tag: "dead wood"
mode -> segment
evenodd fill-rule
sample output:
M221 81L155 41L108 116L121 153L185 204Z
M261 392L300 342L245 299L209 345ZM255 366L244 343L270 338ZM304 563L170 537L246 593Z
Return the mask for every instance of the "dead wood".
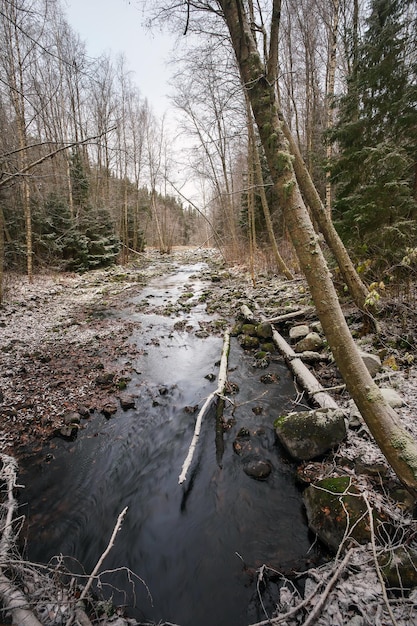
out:
M271 318L265 319L265 321L272 324L285 322L296 318L301 317L308 315L314 311L314 307L306 307L306 308L295 310L297 311L290 312Z
M196 421L194 433L188 452L187 456L183 464L181 473L178 481L180 485L186 480L187 474L192 461L200 433L202 421L204 416L208 411L212 403L217 399L224 394L227 380L227 367L230 344L230 331L226 329L224 336L222 355L221 357L217 389L208 396L202 408L199 412Z

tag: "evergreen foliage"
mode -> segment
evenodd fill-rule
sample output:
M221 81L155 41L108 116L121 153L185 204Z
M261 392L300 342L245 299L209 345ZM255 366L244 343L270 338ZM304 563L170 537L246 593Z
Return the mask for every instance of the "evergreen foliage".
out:
M371 9L363 39L358 43L357 63L353 64L346 95L340 101L339 119L332 137L338 143L340 152L332 167L332 176L336 186L334 209L335 222L344 238L358 255L372 257L379 269L399 262L407 246L415 245L417 208L415 184L417 141L417 89L416 38L406 17L407 2L396 0L372 0Z

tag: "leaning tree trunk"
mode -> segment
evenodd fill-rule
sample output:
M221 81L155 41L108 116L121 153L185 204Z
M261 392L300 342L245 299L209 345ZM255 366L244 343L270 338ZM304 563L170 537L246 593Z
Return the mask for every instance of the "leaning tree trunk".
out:
M302 269L306 277L317 312L337 365L354 400L380 448L400 479L413 493L417 496L417 447L411 436L400 426L396 413L385 401L369 373L354 342L342 312L332 280L298 184L293 165L294 157L290 154L278 113L278 105L274 82L268 79L254 40L245 11L243 0L219 0L230 35L243 83L247 90L273 181L280 199L288 229Z
M348 253L335 228L329 214L323 204L302 157L297 144L288 126L279 112L283 132L288 142L290 151L294 158L293 162L293 166L299 187L306 202L310 208L320 230L324 237L326 242L334 256L351 295L356 304L360 309L364 308L368 290L361 280Z

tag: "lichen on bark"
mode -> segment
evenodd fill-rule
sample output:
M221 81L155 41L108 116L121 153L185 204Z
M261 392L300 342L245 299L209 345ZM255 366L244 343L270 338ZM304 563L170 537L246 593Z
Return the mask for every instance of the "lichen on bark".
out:
M415 442L412 436L402 429L398 429L391 437L390 441L392 446L399 451L399 455L407 464L410 469L413 473L415 478L417 479L417 456Z

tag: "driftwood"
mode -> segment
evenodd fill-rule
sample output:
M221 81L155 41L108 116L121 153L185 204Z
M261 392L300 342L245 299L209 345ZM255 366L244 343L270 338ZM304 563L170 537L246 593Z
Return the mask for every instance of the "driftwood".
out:
M280 334L274 328L273 333L273 341L283 355L288 365L295 376L310 397L322 408L330 408L335 409L339 408L334 399L329 395L297 354Z
M303 362L299 354L297 354L277 330L273 328L273 341L279 350L283 355L289 367L298 381L312 400L322 408L338 409L339 407L335 401L326 391L318 381L314 375ZM268 321L264 315L260 314L262 321Z
M181 485L186 479L188 470L191 464L201 430L202 419L209 409L213 401L224 394L224 392L227 380L227 367L230 344L230 331L226 329L224 336L224 340L219 372L217 389L208 396L203 406L199 412L196 421L194 433L188 452L187 456L183 464L181 473L178 481Z
M276 317L272 318L265 319L265 321L271 323L271 324L280 323L287 321L310 314L314 311L314 307L308 307L303 309L298 309L295 311L286 313Z

